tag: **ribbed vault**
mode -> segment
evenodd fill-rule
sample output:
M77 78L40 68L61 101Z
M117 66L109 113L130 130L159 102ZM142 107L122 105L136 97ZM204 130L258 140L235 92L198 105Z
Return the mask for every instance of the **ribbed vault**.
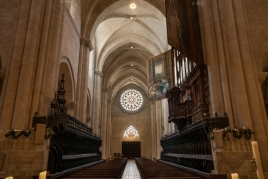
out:
M90 39L94 48L94 68L103 73L102 82L102 89L108 89L111 99L123 87L129 84L135 84L147 91L147 60L164 52L170 48L167 43L166 30L166 22L164 14L164 0L159 0L156 2L152 0L135 0L131 1L127 0L121 0L97 1L82 0L82 6L86 6L86 2L91 2L93 6L89 7L86 14L86 8L82 8L82 37L84 35L86 39ZM129 5L134 2L138 7L135 9L130 9Z

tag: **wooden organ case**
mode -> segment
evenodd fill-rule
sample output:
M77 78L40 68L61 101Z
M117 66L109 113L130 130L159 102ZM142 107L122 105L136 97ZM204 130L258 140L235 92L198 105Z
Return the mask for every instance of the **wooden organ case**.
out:
M34 127L37 123L42 124L46 124L46 128L50 128L54 131L55 135L51 137L47 169L49 173L48 178L60 178L64 175L70 172L77 170L93 163L98 163L101 159L101 153L99 150L102 142L100 138L93 134L92 133L92 128L91 128L77 119L67 114L66 102L65 98L64 79L64 74L61 80L59 89L55 95L55 99L51 102L50 107L50 112L49 116L45 117L40 117L34 116L32 126Z
M161 161L172 165L192 173L204 179L226 179L227 175L211 174L214 168L213 159L211 148L211 142L207 135L215 128L220 129L229 126L228 118L226 113L221 116L215 114L212 118L209 113L209 82L207 65L204 63L201 37L200 33L198 9L198 0L165 0L168 37L168 42L172 47L172 53L173 63L175 71L174 76L176 86L166 92L166 97L168 100L169 111L168 122L175 124L175 132L162 138L160 142L163 149L161 153Z

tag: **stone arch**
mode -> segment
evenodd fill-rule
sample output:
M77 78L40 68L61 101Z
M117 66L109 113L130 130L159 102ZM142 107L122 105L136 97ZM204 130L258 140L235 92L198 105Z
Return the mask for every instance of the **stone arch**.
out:
M62 74L64 74L65 84L65 88L66 92L65 96L67 104L67 114L68 114L72 116L74 115L74 98L75 94L74 81L72 69L68 58L66 57L62 57L61 60L59 72L59 79L57 80L60 80L62 76Z

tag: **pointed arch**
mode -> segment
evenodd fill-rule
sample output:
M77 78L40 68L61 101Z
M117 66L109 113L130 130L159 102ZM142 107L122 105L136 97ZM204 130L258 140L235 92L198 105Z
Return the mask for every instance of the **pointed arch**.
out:
M139 134L137 130L135 128L135 126L134 128L131 124L125 131L123 137L126 138L132 137L133 138L139 138Z

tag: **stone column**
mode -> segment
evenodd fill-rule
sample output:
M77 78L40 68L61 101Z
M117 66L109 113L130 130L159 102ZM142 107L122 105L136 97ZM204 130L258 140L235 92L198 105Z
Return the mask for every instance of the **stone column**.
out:
M101 123L100 127L101 126L100 130L101 132L102 145L101 149L102 147L102 159L106 159L107 158L106 153L107 139L108 141L107 137L108 137L106 133L109 131L107 130L109 126L107 125L108 119L107 121L108 113L108 106L109 108L108 101L108 94L107 89L103 89L102 92L102 102L101 106L102 110L101 117Z
M162 105L161 101L156 101L155 104L156 104L155 109L156 109L155 112L155 116L156 116L155 120L156 124L154 129L151 130L155 131L156 141L155 146L156 144L156 155L155 153L156 159L159 159L160 158L161 146L160 141L162 137L162 130L163 132L162 127Z
M29 112L29 104L31 97L30 89L31 89L33 73L36 61L36 56L38 48L35 46L39 46L39 26L36 26L36 24L40 24L43 10L42 4L45 2L42 0L38 4L36 0L25 0L21 1L18 20L13 49L13 52L6 76L4 87L2 94L3 98L1 98L0 129L0 135L1 133L0 142L0 151L4 145L4 137L5 130L12 128L23 129L27 128L28 122L25 124L27 116ZM19 122L21 125L12 126L12 120L16 112L22 112L23 114L21 117L22 121ZM15 110L15 102L20 98L25 103L24 108L25 112L17 108L17 106ZM31 84L29 89L28 86L23 86L26 88L20 89L22 83L20 76L25 75L24 77L30 79L25 83ZM2 153L0 153L0 171L3 168L5 160L5 155ZM26 68L29 68L30 77L24 74ZM24 92L27 97L22 96Z
M24 45L26 40L27 30L29 20L31 4L31 0L26 0L21 2L20 10L15 39L10 65L7 75L6 79L7 83L6 89L6 93L2 93L2 96L6 96L3 102L3 107L1 115L1 119L0 126L1 130L7 130L11 128L11 125L13 116L14 106L16 98L16 93L17 93L20 71L23 55L24 49Z
M52 0L47 0L46 3L44 17L44 22L43 22L41 38L40 49L37 61L37 66L35 78L35 82L33 92L33 97L31 107L30 118L29 129L31 126L31 116L33 116L36 111L39 112L40 108L39 101L40 97L40 93L42 89L42 79L45 62L45 58L46 50L48 49L47 44L48 46L48 38L50 25L51 21L50 22L52 7Z
M238 34L240 29L237 29L237 26L235 16L234 8L232 0L228 0L224 1L219 1L221 22L222 20L223 24L222 30L225 42L225 51L227 55L226 58L226 63L229 75L229 79L231 92L231 100L233 105L234 117L234 122L235 126L245 126L249 128L252 128L250 111L249 106L249 102L246 89L245 79L245 75L243 69L243 65L242 60Z
M213 17L213 21L212 25L214 25L214 28L216 43L217 48L216 48L218 56L219 66L221 76L222 90L223 94L224 106L225 111L223 112L227 112L229 119L229 123L231 128L234 128L234 123L233 106L231 100L230 87L228 79L229 79L228 74L228 72L226 68L226 60L225 58L229 55L225 55L224 46L223 36L222 31L222 25L223 25L220 19L218 2L216 1L210 1L211 3L212 12L211 17Z
M39 49L39 45L40 33L38 24L42 24L42 15L44 10L44 6L45 0L32 0L31 8L28 26L26 39L25 44L23 56L20 72L18 87L16 98L14 111L12 124L12 128L19 129L27 129L29 125L29 120L30 116L29 114L31 106L32 94L33 87L34 83L37 59L36 55Z
M95 69L94 72L94 83L93 100L93 121L92 119L93 125L92 124L93 129L93 133L97 134L97 135L101 134L99 132L101 112L101 96L102 78L102 72L97 69Z
M211 105L210 107L213 114L216 112L219 114L225 114L223 113L227 111L224 108L223 96L221 78L220 73L219 60L217 56L217 52L216 39L211 37L214 37L213 20L213 18L211 10L211 2L210 4L208 0L203 0L199 5L200 16L202 17L200 22L202 38L202 43L204 55L204 59L205 65L206 63L208 67L209 81L210 99Z
M152 144L152 158L153 160L156 159L157 155L157 144L156 129L156 103L154 102L150 102L151 114L151 128Z
M112 117L111 114L112 100L108 99L107 102L107 115L106 126L107 130L105 134L106 136L106 157L111 157L111 143L112 129L111 131L112 127L111 118Z
M76 95L76 100L75 117L80 120L81 120L80 117L80 110L81 96L82 80L82 71L83 67L84 53L85 47L84 49L85 44L85 40L86 39L82 38L80 40L80 47L79 58L78 73L77 78Z
M245 15L246 10L245 9L244 1L238 0L233 2L235 14L236 25L238 29L238 40L239 46L241 50L241 55L245 80L246 89L248 100L251 117L251 122L255 133L254 138L258 141L260 154L261 154L261 159L264 171L268 172L268 160L267 156L268 146L267 142L268 142L266 127L268 126L267 117L262 115L262 111L261 109L265 107L261 105L263 100L262 98L258 98L258 94L260 94L260 90L259 90L261 86L258 79L257 74L257 70L254 61L254 57L252 53L253 50L250 45L250 40L248 36L247 19ZM267 177L268 173L266 176Z
M89 52L93 49L92 45L90 41L86 41L85 44L84 49L84 53L83 57L84 57L82 68L83 68L82 71L83 74L81 75L83 76L81 80L82 80L81 89L81 93L80 100L81 102L79 116L80 116L79 120L85 123L86 123L86 116L87 98L88 85L89 73Z
M60 43L60 38L62 30L62 25L63 21L62 21L64 14L64 5L65 4L60 1L53 1L54 4L55 2L55 8L53 12L53 21L51 25L51 33L49 36L50 41L49 42L49 47L47 51L45 59L46 63L46 67L44 68L43 79L43 84L41 88L44 91L41 91L41 98L39 103L40 105L40 115L48 115L50 104L50 103L54 97L54 94L57 89L57 86L55 86L55 78L57 81L58 77L58 73L57 75L56 73L58 66L57 64L60 62L59 53L58 55L60 48L61 41Z

